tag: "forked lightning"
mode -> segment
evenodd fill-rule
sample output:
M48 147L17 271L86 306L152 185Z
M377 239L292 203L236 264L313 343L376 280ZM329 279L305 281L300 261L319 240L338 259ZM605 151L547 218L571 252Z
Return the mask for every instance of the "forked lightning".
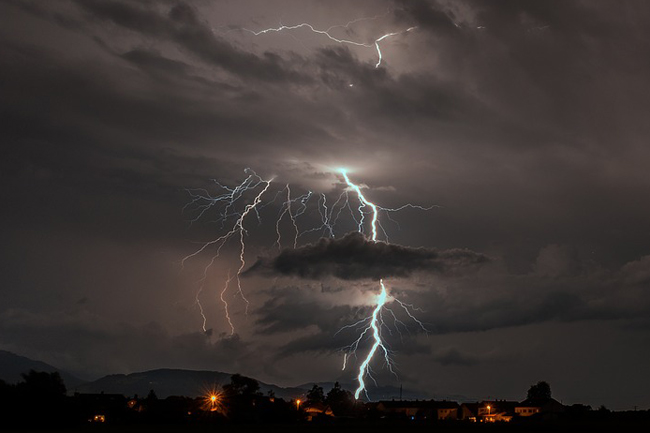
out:
M223 247L231 238L238 238L238 265L235 274L229 271L219 295L230 330L230 334L234 336L235 330L227 299L227 291L235 279L238 294L248 309L249 303L243 292L240 277L246 266L246 237L248 233L244 225L249 215L254 214L259 224L263 223L261 211L275 203L279 209L274 224L276 235L275 244L279 249L283 249L281 222L288 215L293 234L291 244L294 249L299 247L299 239L315 232L326 237L335 238L337 224L343 215L348 214L358 231L364 233L369 225L369 238L374 242L387 242L388 238L380 220L380 213L388 214L408 208L427 210L432 208L408 204L394 209L382 207L370 201L363 193L363 187L352 182L345 169L337 170L346 187L328 204L328 197L326 193L314 194L312 190L293 198L289 183L276 191L272 198L268 198L273 179L264 180L250 169L246 169L247 178L240 184L232 188L215 181L220 193L212 196L206 189L187 190L192 200L184 209L194 214L191 223L203 218L214 210L217 214L216 222L226 233L201 245L197 250L184 258L183 264L203 253L210 248L214 248L207 265L204 269L195 298L202 321L202 330L206 331L207 318L200 299L210 271L219 257ZM355 357L362 344L368 339L373 343L359 366L357 375L358 387L355 392L355 399L364 391L367 398L366 382L369 377L372 381L371 364L378 351L389 371L395 374L391 360L391 353L382 336L383 329L393 333L383 317L386 313L392 320L393 328L399 333L401 327L408 328L388 305L394 303L404 310L405 314L426 332L426 326L412 314L416 308L391 296L383 279L379 281L379 293L373 296L371 315L338 331L357 329L360 335L344 349L343 370L348 366L351 356ZM302 229L300 218L310 210L319 214L320 226ZM317 201L309 203L312 197L318 197Z

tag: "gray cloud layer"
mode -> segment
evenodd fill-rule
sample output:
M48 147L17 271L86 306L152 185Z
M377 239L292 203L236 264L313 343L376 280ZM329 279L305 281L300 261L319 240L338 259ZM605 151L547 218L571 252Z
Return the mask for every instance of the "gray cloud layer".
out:
M561 258L552 272L540 264L546 261L546 252L563 249L556 245L550 245L539 253L539 269L528 274L514 275L503 272L496 263L488 264L478 273L464 278L436 277L432 282L428 278L407 290L408 283L391 280L385 282L390 292L402 301L419 307L414 313L426 326L433 335L440 335L482 332L547 323L570 323L584 321L606 321L614 324L621 321L635 327L646 326L650 308L650 301L643 294L648 282L646 267L650 261L650 255L614 271L605 270L581 261ZM333 338L332 328L336 330L370 315L373 306L362 307L334 306L316 302L317 296L313 289L288 287L275 289L272 300L260 308L258 322L267 334L284 333L312 325L317 327L317 332L288 343L283 350L287 353L322 351L335 351L348 344L355 334L351 329ZM393 303L392 308L410 328L403 338L409 339L422 334L422 330L405 316L399 307ZM452 359L458 353L438 354L442 363ZM385 319L389 327L395 326L390 319Z
M429 248L414 248L382 242L374 242L358 232L352 232L338 239L322 238L317 242L294 249L284 249L277 257L260 259L246 274L253 274L261 272L312 279L316 279L331 276L346 280L353 280L369 278L376 279L391 277L406 277L417 271L445 274L459 273L476 267L488 261L487 256L464 249L457 249L440 251Z
M0 346L80 371L96 373L147 368L166 358L178 366L261 372L290 383L333 377L330 353L349 339L332 339L333 330L367 314L366 308L323 303L319 297L373 292L352 278L316 294L302 287L271 295L257 278L243 280L255 320L233 308L242 335L223 348L216 336L227 330L218 297L228 265L219 261L202 294L213 338L203 335L195 303L197 274L178 274L176 262L195 246L187 240L211 239L216 228L209 223L186 232L184 188L203 188L215 177L229 185L238 184L245 166L306 189L329 168L348 164L373 200L388 207L407 202L442 205L431 212L399 214L402 231L388 221L386 227L395 244L420 246L439 255L432 257L407 248L413 263L380 261L354 267L331 260L326 267L310 264L307 257L294 257L285 264L287 274L300 275L292 259L305 266L307 278L338 273L340 278L417 275L432 264L422 281L388 283L401 299L421 306L434 334L431 340L405 339L403 362L416 373L426 365L427 374L418 376L422 387L512 398L511 390L550 377L565 378L563 394L596 405L647 406L648 377L638 373L648 364L650 205L649 151L650 83L650 5L647 1L505 0L324 2L301 0L280 11L275 2L93 1L0 1L0 169L1 237ZM376 51L337 45L305 32L255 37L235 29L314 21L320 29L377 14L380 9L388 15L351 26L345 36L367 40L414 25L419 29L382 44L383 64L375 70ZM271 230L249 238L248 263L273 241ZM458 247L481 252L495 259L475 272L453 272L478 258ZM81 298L92 321L67 316ZM268 370L255 370L258 353L269 353ZM500 373L518 383L510 388L494 380ZM98 331L90 322L126 324ZM500 344L498 362L486 354ZM109 365L96 354L115 354Z

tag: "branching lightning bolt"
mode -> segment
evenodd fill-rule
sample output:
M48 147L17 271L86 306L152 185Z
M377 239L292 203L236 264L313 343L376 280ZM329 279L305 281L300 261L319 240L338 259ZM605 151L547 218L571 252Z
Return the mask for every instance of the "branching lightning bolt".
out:
M232 280L231 273L229 269L227 278L223 289L220 293L220 299L224 306L225 316L228 323L230 327L230 336L234 335L235 329L230 316L229 311L228 304L224 296ZM205 320L204 321L203 329L205 333ZM205 315L204 318L205 319Z
M370 42L360 42L347 39L343 39L335 37L329 32L336 28L346 28L355 23L364 20L371 20L379 17L373 18L364 18L353 20L344 25L338 25L332 26L325 30L321 30L317 29L308 23L302 23L294 25L281 25L278 27L255 31L249 29L243 28L243 30L257 36L273 32L276 33L304 28L308 29L312 32L316 34L322 35L335 42L340 44L349 45L366 48L375 48L377 55L377 61L374 68L380 67L383 58L380 46L380 42L388 38L407 33L418 27L410 27L405 30L387 33Z
M196 296L196 303L199 308L203 321L202 331L206 332L206 317L199 298L209 271L219 256L222 248L227 241L235 235L239 234L240 251L239 256L240 265L235 276L237 287L237 292L246 305L246 313L248 309L249 303L242 290L240 276L246 264L245 259L245 236L247 232L244 226L244 221L249 213L256 210L261 201L264 194L269 188L273 179L264 180L251 170L246 168L245 172L250 174L240 185L232 189L215 182L219 186L228 192L213 198L206 190L194 190L189 192L193 199L185 208L193 204L198 208L198 216L191 221L196 221L209 209L221 203L226 203L220 218L222 225L233 215L237 215L236 221L227 233L213 240L204 243L199 249L185 257L181 262L182 266L190 259L198 255L211 246L216 246L216 251L209 263L205 268L200 288ZM252 203L246 205L243 211L238 214L233 210L235 203L246 191L254 189L260 185L264 185L260 192L256 195ZM229 274L226 285L219 296L224 305L225 314L231 329L231 335L235 333L229 312L229 305L224 295L232 278Z
M291 200L291 193L290 186L288 183L285 188L287 192L287 197L280 214L276 222L276 230L277 238L275 243L280 250L282 249L281 242L281 238L280 223L284 216L284 215L288 214L295 231L294 235L293 248L297 248L298 238L300 234L296 219L306 211L306 204L312 194L311 191L295 199ZM301 208L294 215L291 210L291 205L299 200Z
M249 302L244 295L242 290L240 276L245 266L245 247L244 236L246 232L243 226L243 222L247 214L257 206L261 201L262 195L267 191L271 184L271 180L266 181L266 185L255 198L252 204L247 205L240 218L237 220L236 227L240 235L240 243L241 247L240 252L240 266L236 274L236 279L238 288L238 292L246 304L246 311L248 310Z
M384 208L368 200L362 191L368 186L352 183L345 169L340 169L346 188L330 201L325 193L315 194L311 191L293 197L289 183L277 190L271 198L267 198L273 179L265 180L249 169L245 169L247 176L242 183L232 188L215 181L221 193L213 196L205 189L187 190L192 200L183 209L194 213L191 224L206 216L208 211L217 210L218 218L214 221L222 228L230 227L225 234L202 244L198 249L183 259L183 264L212 247L214 252L203 272L195 298L202 320L202 330L206 331L207 318L201 302L201 295L207 282L209 272L219 257L223 247L230 238L237 237L239 242L238 263L236 272L229 271L219 295L231 335L236 333L226 295L235 279L237 294L246 305L246 313L250 304L243 292L240 277L246 266L246 237L248 233L244 225L248 216L253 213L261 224L261 211L280 200L275 222L276 240L274 244L282 250L282 222L286 215L290 219L293 238L292 247L297 249L300 238L312 233L332 238L336 238L336 225L340 218L348 213L360 233L367 231L372 242L388 241L388 237L380 220L380 215L386 215L390 221L397 224L389 215L407 208L425 210L433 208L409 204L394 208ZM383 330L393 336L393 329L402 337L401 329L410 330L388 305L394 302L423 332L428 332L426 326L415 316L416 307L399 300L389 293L384 280L379 280L379 292L373 299L373 309L370 315L352 324L343 326L336 334L344 330L355 330L359 335L350 345L344 348L342 369L345 370L352 355L356 360L358 348L368 339L372 342L370 349L358 368L358 387L355 392L355 398L359 398L363 391L368 398L366 386L367 379L373 380L371 364L376 354L380 353L386 366L391 373L395 374L390 349L382 337ZM310 209L320 215L320 225L301 230L298 219ZM316 201L310 201L312 197L319 197ZM392 321L386 323L384 316ZM247 199L249 204L242 205Z
M355 392L355 399L358 399L361 393L366 391L365 377L372 377L370 369L370 363L378 350L382 352L387 368L394 374L390 357L390 352L382 340L381 329L385 326L382 315L382 310L386 308L393 317L396 323L400 323L393 312L385 307L387 302L395 301L405 310L407 315L412 319L427 333L427 330L423 323L416 318L408 308L414 309L411 305L402 302L393 297L389 297L383 279L380 279L380 291L376 299L376 304L368 324L354 343L347 348L351 351L355 352L363 338L370 332L374 341L367 355L359 367L357 378L359 384ZM356 193L359 200L358 212L361 216L358 222L358 230L363 233L364 215L364 207L370 207L372 216L370 224L371 228L371 238L373 242L377 242L379 221L379 213L382 209L387 212L396 210L383 208L369 201L361 191L361 187L351 182L345 169L339 169L349 188ZM423 209L431 209L413 205L406 205L399 208L413 207ZM344 369L347 362L347 352L344 356ZM354 324L358 324L366 320Z

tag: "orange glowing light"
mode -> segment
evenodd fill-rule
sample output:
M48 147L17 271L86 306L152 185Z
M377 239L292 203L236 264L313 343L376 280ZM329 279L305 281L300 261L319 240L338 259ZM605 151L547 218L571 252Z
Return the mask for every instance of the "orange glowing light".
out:
M215 389L211 389L204 397L203 402L202 409L206 411L212 412L216 412L225 413L224 401L223 400L223 394Z

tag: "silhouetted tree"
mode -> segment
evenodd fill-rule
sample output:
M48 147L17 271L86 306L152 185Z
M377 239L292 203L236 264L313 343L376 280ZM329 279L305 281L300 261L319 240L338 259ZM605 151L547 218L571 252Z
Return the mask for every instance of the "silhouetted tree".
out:
M152 389L151 389L148 394L146 400L152 402L158 400L158 398L154 390Z
M320 403L324 403L325 399L323 388L315 384L314 384L312 388L307 392L306 397L308 404Z
M592 407L589 405L578 404L574 404L567 407L566 416L572 419L583 419L587 417L590 413L592 411Z
M60 375L58 372L39 372L31 370L27 373L22 375L23 381L15 385L15 412L11 414L23 424L30 425L45 425L52 426L59 425L64 421L66 414L66 388ZM38 408L38 416L34 418L33 414L34 408Z
M230 384L225 385L224 388L225 393L230 396L248 396L261 395L259 392L260 387L259 382L254 379L243 376L239 374L235 374L231 376L231 380Z
M224 393L226 398L225 401L230 418L249 421L257 417L255 406L255 402L262 395L259 391L260 387L258 382L254 379L243 376L239 374L235 374L231 376L231 382L223 387Z
M8 384L4 381L0 379L0 396L11 395L13 392L13 386L12 386Z
M354 400L352 394L348 391L343 389L338 381L337 381L327 395L325 401L331 408L335 415L348 415L354 410Z
M598 409L594 412L596 417L596 419L603 420L609 419L612 415L612 412L604 405L600 405Z
M46 372L37 372L31 369L28 373L22 374L23 382L19 383L18 386L21 393L45 399L51 399L53 398L60 399L66 396L66 388L62 379L58 372L54 372L50 373Z
M537 401L545 401L551 399L551 390L550 385L544 381L540 381L536 384L531 386L528 391L527 395L527 399Z
M16 386L8 384L2 380L0 380L0 413L12 414L15 415L17 406L16 395ZM0 423L7 420L0 419Z

